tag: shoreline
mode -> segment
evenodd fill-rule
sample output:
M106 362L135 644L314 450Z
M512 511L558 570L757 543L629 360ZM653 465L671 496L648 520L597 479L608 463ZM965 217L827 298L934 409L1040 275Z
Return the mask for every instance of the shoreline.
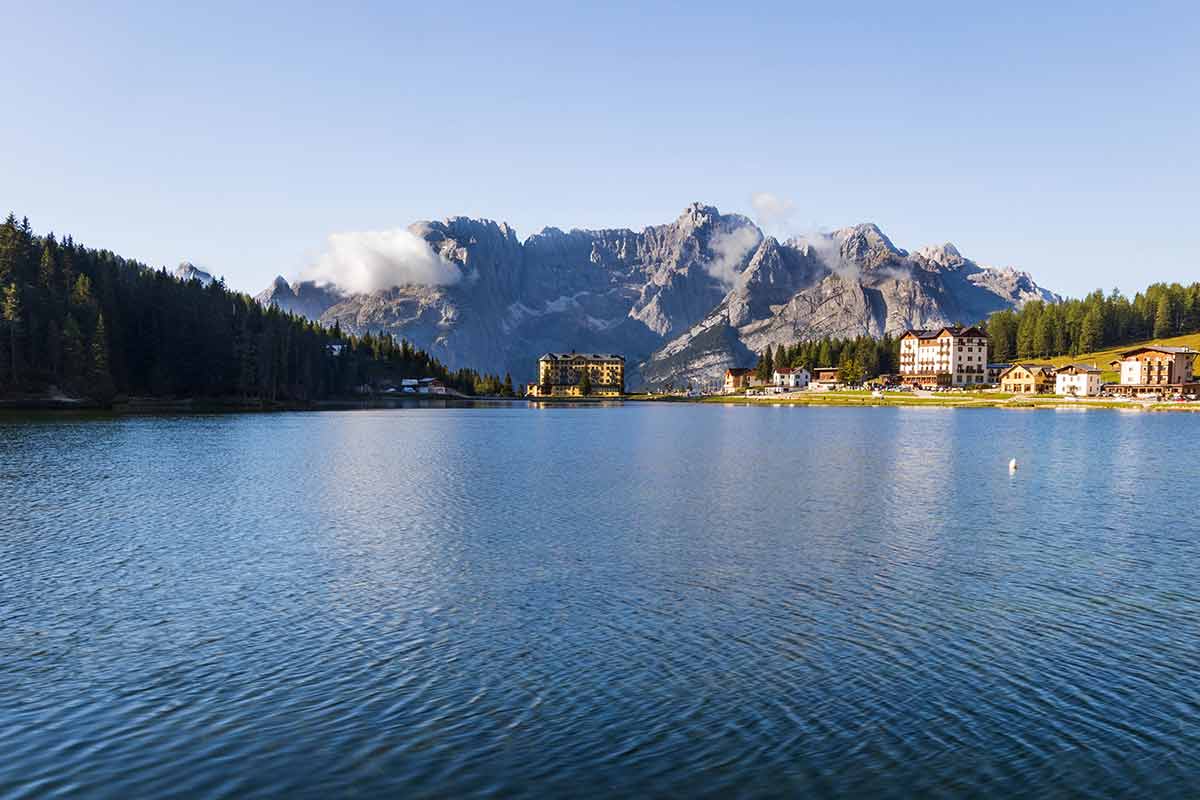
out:
M1147 412L1200 412L1200 402L1165 402L1146 400L1121 400L1106 398L1082 399L1070 399L1059 397L1007 395L990 397L986 393L942 394L916 395L908 393L893 393L874 398L869 392L823 392L754 396L725 395L701 397L685 397L666 395L632 395L622 399L629 402L662 403L689 403L752 406L873 407L947 408L954 409L993 408L1016 410L1106 410Z
M487 396L476 397L460 395L408 396L389 398L336 398L303 403L280 401L245 401L235 398L167 398L133 397L108 403L85 398L74 398L63 395L49 396L26 395L0 397L0 414L16 412L100 414L116 416L165 413L176 414L249 413L301 412L312 411L428 407L438 408L523 402L523 398L511 398Z
M233 398L157 398L135 397L107 404L92 400L62 396L24 396L0 398L0 414L20 412L111 415L311 412L345 410L417 408L462 408L476 406L508 406L523 404L527 406L590 407L644 403L678 403L745 406L846 407L863 408L916 408L1040 410L1099 410L1135 412L1200 412L1200 402L1164 402L1149 400L1122 400L1106 398L1082 399L1041 396L991 396L987 393L933 394L891 393L875 398L868 392L848 391L750 396L726 395L691 397L637 393L618 397L574 397L536 398L484 396L476 397L451 395L368 399L360 398L329 399L308 403L244 401Z

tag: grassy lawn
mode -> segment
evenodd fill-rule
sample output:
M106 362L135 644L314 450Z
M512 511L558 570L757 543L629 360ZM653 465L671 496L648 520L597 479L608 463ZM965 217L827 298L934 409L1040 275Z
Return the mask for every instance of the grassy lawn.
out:
M1047 360L1054 366L1060 366L1071 363L1094 364L1103 371L1102 378L1105 382L1116 382L1119 378L1119 373L1109 369L1109 364L1113 361L1118 359L1120 353L1141 346L1150 345L1187 346L1200 351L1200 333L1195 333L1182 336L1150 340L1128 344L1095 352L1073 356L1062 356Z

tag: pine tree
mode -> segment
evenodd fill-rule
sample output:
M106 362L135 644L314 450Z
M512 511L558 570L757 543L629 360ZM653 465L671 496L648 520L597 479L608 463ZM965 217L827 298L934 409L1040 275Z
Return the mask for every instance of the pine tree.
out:
M990 350L993 361L999 363L1009 363L1015 356L1015 346L1016 334L1015 315L1010 311L1006 310L995 313L989 318L987 330L989 337Z
M505 372L503 391L504 395L511 397L515 395L511 373Z
M1079 353L1090 353L1099 349L1102 341L1103 327L1099 309L1094 306L1083 318L1078 345Z
M818 363L812 365L815 367L829 367L834 366L834 361L832 349L829 338L822 339L818 349L816 359Z
M1048 309L1040 315L1037 323L1034 342L1034 351L1032 355L1043 357L1052 355L1054 347L1054 313Z
M1163 338L1171 336L1174 331L1170 300L1165 291L1160 297L1158 301L1154 320L1153 333L1154 338Z
M839 363L839 378L842 383L850 385L856 385L861 383L863 379L863 375L862 370L854 358L850 348L845 348Z
M756 378L761 381L770 381L774 368L774 361L771 347L769 344L764 350L756 367Z
M22 350L21 343L24 321L24 317L21 296L16 284L9 284L4 290L3 295L0 299L0 321L3 321L7 337L8 373L9 383L15 385L19 382L22 363Z
M579 390L582 396L586 396L590 395L592 390L592 384L590 372L590 369L585 366L582 370L579 380Z
M865 378L873 378L879 374L879 357L875 341L869 337L861 337L854 348L854 363L858 370L860 381Z
M39 283L42 288L48 291L53 291L58 284L57 247L53 233L46 236L43 242L39 265Z
M1038 352L1037 341L1037 331L1041 308L1041 302L1028 303L1020 316L1017 330L1016 341L1017 357L1026 358L1036 356Z
M73 390L81 386L86 374L86 355L82 331L74 315L68 315L62 331L62 375L64 387Z
M104 317L102 313L98 315L96 327L93 333L90 354L88 374L88 391L94 397L104 400L110 399L113 392L112 379L110 371L109 352L109 347Z
M0 227L0 287L5 287L11 282L16 280L18 275L18 262L21 248L19 226L14 214L10 212L4 223Z
M57 377L61 375L61 357L62 353L61 342L61 330L56 320L52 319L47 323L46 338L44 351L47 362L47 367L51 373Z

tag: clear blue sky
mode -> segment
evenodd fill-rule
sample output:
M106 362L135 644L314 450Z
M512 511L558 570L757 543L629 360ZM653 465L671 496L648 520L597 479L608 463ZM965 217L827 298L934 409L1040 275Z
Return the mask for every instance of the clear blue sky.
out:
M1200 280L1196 242L1200 178L1200 13L1195 2L1118 4L1016 2L1003 3L742 3L616 4L526 3L321 4L308 11L285 5L1 3L0 54L5 76L0 129L0 207L28 215L39 231L52 229L157 265L191 259L242 289L258 291L276 274L298 274L335 231L386 229L456 214L508 220L523 237L542 227L636 227L671 220L694 199L749 214L751 193L768 191L793 200L800 224L826 227L874 220L903 248L950 240L980 262L1020 266L1060 293L1080 294L1094 287L1137 289L1154 280Z

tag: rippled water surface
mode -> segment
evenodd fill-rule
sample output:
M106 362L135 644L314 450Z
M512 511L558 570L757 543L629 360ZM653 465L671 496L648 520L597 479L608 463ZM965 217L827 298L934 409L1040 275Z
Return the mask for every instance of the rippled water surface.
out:
M1196 485L1200 418L1184 414L918 409L827 409L644 405L608 408L480 408L141 418L0 417L0 796L730 796L1185 796L1200 787L1200 569Z

